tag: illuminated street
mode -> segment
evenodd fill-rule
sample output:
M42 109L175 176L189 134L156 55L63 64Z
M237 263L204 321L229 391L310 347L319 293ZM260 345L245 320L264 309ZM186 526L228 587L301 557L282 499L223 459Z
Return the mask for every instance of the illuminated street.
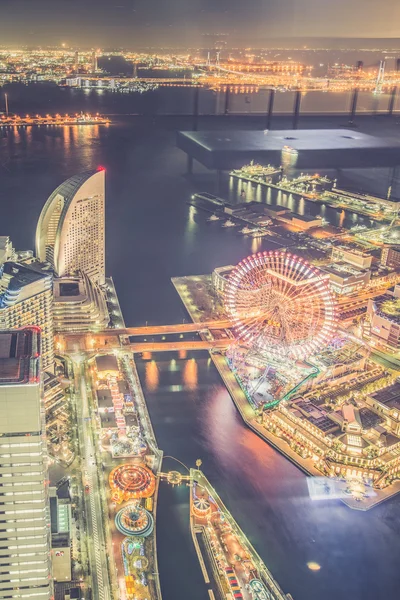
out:
M101 495L99 489L99 474L97 462L97 450L93 434L95 426L90 415L87 391L88 383L84 376L85 364L75 359L75 386L80 398L77 404L80 414L78 418L78 430L83 468L82 480L87 488L85 495L87 535L91 569L91 580L93 588L94 596L104 600L110 600L111 584L109 574L110 566L104 527L103 508L101 504Z

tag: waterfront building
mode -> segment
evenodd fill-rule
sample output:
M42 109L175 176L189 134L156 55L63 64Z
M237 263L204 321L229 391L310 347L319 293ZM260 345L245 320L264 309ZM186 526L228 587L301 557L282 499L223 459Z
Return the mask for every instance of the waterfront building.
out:
M365 252L355 249L340 245L341 246L333 247L331 256L332 262L344 262L359 268L364 269L370 269L372 262L372 256Z
M99 285L91 280L84 272L80 272L77 277L68 277L54 280L54 286L53 290L54 296L53 312L54 322L54 330L58 332L83 332L95 329L104 329L108 326L109 320L109 315L104 294Z
M351 381L357 374L365 370L368 353L366 347L361 344L354 342L349 342L337 346L333 344L322 350L311 359L312 364L317 366L319 370L319 374L315 377L309 379L309 387L314 388L322 382L329 380L334 380L336 385L347 381Z
M368 405L369 405L379 413L385 421L385 425L392 435L400 436L400 382L396 381L391 385L382 388L373 393L370 394L366 401ZM400 442L400 438L398 438L396 442Z
M291 214L291 221L294 226L304 231L316 227L321 227L322 223L320 218L317 218L311 215L307 215Z
M53 370L54 358L53 321L52 305L53 301L52 286L52 274L43 270L37 263L27 264L12 262L6 262L0 269L0 328L10 329L33 325L40 327L42 333L41 338L41 368Z
M0 523L0 599L31 598L38 600L48 600L52 595L51 583L48 499L46 489L46 452L44 434L44 413L41 389L40 366L40 330L36 327L27 327L22 329L0 331L0 359L1 363L0 380L0 508L2 515Z
M333 290L338 294L343 295L341 294L348 295L364 288L370 283L371 272L366 269L362 269L342 262L338 262L323 267L320 269L329 275L330 283Z
M345 403L334 409L318 397L298 397L291 401L281 402L276 410L263 412L263 421L266 428L273 434L285 440L299 456L299 461L311 458L316 468L323 474L348 478L360 478L378 488L384 488L394 480L400 478L400 437L394 433L394 429L390 426L374 394L369 398L357 401L357 405L350 403ZM386 410L400 410L398 405L396 409L386 407Z
M225 291L227 283L228 282L230 273L233 271L234 267L233 265L228 265L230 266L225 266L219 267L214 270L212 274L212 284L215 292L221 295L223 295Z
M105 173L104 168L71 177L63 183L52 193L42 210L38 223L36 233L36 255L40 261L49 262L58 277L70 276L81 270L95 283L102 285L105 281Z
M381 263L382 265L396 269L400 269L400 246L386 245L382 248L381 259Z

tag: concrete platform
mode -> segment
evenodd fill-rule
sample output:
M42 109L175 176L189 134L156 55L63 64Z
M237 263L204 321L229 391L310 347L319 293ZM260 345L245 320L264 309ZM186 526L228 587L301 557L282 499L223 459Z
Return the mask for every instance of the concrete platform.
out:
M282 148L288 146L298 151L296 169L331 169L385 167L394 167L400 165L400 137L388 132L380 136L376 136L349 129L304 129L302 130L228 131L179 131L177 137L177 146L191 157L209 169L221 171L239 168L253 160L262 164L280 165Z

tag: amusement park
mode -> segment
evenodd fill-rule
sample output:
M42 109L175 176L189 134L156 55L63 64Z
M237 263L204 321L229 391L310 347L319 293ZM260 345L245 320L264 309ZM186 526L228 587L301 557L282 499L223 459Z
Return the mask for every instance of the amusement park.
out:
M219 269L216 277L203 276L203 295L199 301L199 283L193 284L190 277L172 280L191 317L199 319L199 302L204 306L204 295L213 296L212 313L203 312L202 317L205 321L212 315L228 319L231 324L225 350L216 348L210 350L210 355L245 422L262 437L311 476L336 480L336 488L325 486L326 497L339 497L353 509L360 505L366 509L395 493L400 473L400 463L397 451L400 446L396 420L385 420L382 416L382 409L373 391L395 384L396 376L374 360L371 345L364 339L355 336L352 328L344 327L339 318L341 305L332 287L328 271L312 265L302 257L286 251L265 251L250 256L235 266Z

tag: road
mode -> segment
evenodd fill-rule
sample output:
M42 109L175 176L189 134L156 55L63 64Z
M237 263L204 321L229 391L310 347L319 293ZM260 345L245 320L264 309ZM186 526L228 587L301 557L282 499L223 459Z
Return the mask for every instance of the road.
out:
M186 341L156 342L139 342L130 344L129 347L133 353L148 352L156 352L180 350L208 350L212 348L227 348L233 341L229 338L221 340L214 340L208 341L206 340Z
M160 335L178 333L195 332L208 329L223 329L231 327L232 323L228 320L211 321L198 323L186 323L166 325L145 326L141 327L135 327L120 329L109 329L92 335L93 339L98 335L124 335L135 336Z
M78 436L82 463L84 485L89 485L89 492L85 494L85 501L88 551L91 570L92 590L92 600L111 600L111 586L108 573L107 556L105 535L103 527L102 509L100 495L98 473L93 444L92 424L90 415L84 370L84 363L74 362L75 382L75 387L80 396L77 403Z

